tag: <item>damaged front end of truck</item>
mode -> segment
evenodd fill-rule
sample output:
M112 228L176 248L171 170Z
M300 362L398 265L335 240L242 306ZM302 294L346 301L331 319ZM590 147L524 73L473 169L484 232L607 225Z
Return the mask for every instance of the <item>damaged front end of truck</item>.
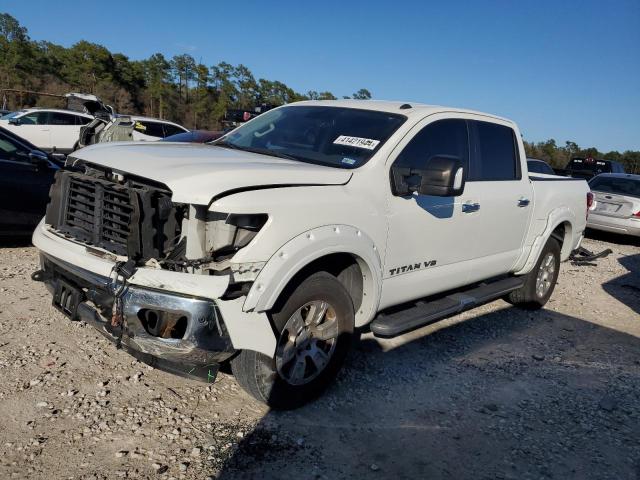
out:
M235 351L223 312L231 317L241 313L241 303L234 301L246 293L258 270L252 273L250 268L234 272L229 262L234 253L249 242L267 219L266 215L231 215L208 212L205 206L173 203L171 190L165 185L88 163L71 159L67 168L58 172L45 218L34 234L34 243L40 250L42 268L33 274L33 279L44 282L53 295L53 304L69 318L88 322L114 343L145 363L172 373L205 381L213 381L220 364L234 355Z

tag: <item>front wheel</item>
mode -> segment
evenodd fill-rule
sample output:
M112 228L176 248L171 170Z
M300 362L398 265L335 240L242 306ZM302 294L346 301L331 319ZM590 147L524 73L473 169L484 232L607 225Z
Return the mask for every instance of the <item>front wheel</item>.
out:
M275 409L289 409L298 407L318 397L334 379L343 363L351 344L354 327L354 306L349 294L337 278L326 272L319 272L310 276L292 291L279 310L271 315L278 337L274 358L254 351L242 351L231 362L231 369L239 384L251 395Z
M533 310L542 308L547 303L553 292L558 277L560 265L560 253L561 249L558 241L554 238L550 238L545 245L535 266L526 276L524 285L508 294L505 300L514 305L527 309Z

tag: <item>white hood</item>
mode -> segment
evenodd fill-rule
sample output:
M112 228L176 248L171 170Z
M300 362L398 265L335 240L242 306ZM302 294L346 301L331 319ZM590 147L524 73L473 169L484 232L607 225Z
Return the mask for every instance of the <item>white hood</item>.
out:
M351 177L351 172L343 169L322 166L208 145L166 142L127 142L97 144L74 152L71 156L85 161L160 182L168 186L173 193L172 200L179 203L209 204L212 198L229 191L250 189L255 187L301 185L338 185L347 183Z

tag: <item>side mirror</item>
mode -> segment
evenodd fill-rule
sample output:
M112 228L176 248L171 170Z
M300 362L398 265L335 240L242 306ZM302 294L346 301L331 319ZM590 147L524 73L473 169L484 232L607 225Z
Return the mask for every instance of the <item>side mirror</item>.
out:
M37 150L32 150L28 155L31 162L34 166L38 167L49 166L49 160L48 156L44 152Z
M12 125L16 125L16 126L21 124L21 122L19 118L10 118L8 122L8 123Z
M405 196L416 192L422 195L439 196L443 197L458 196L463 193L465 184L465 174L463 165L459 157L442 155L433 157L425 162L425 167L421 169L413 168L392 167L392 174L396 195Z

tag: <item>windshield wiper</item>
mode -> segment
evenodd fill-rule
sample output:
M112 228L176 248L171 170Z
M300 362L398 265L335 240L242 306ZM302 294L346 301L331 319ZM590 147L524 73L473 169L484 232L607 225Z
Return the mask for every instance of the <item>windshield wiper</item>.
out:
M301 161L298 157L291 155L267 149L240 146L226 141L220 142L212 143L213 146L219 146L236 150L247 151L247 152L261 154L290 160Z

